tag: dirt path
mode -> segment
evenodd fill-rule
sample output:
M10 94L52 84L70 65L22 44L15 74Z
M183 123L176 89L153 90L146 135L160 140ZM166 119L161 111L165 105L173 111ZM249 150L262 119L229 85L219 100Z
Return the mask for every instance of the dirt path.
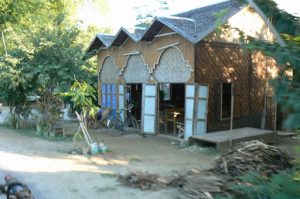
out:
M142 198L149 199L175 199L179 194L178 189L169 189L158 191L143 191L127 188L120 185L117 181L116 175L128 173L130 171L140 171L153 172L164 175L173 175L177 172L183 172L195 168L207 169L212 165L215 155L211 154L196 152L191 152L184 150L179 150L173 145L170 140L157 137L151 137L145 138L135 135L126 136L118 138L112 138L111 136L97 132L92 133L93 140L104 142L112 152L102 155L87 156L71 155L66 153L70 148L72 142L52 142L22 135L17 133L12 130L0 127L0 183L6 173L10 173L29 185L37 199L77 199L92 198L111 199L116 198L129 199L138 199Z

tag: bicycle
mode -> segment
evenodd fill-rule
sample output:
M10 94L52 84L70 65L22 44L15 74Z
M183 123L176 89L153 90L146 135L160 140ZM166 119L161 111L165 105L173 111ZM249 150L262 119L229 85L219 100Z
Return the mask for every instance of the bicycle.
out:
M139 133L139 125L137 121L133 115L132 114L132 110L134 106L133 104L130 104L128 108L121 109L117 111L115 116L112 118L107 120L107 128L110 129L111 129L111 135L114 136L120 136L131 126L135 129L137 129ZM127 111L127 117L125 121L124 122L121 116L121 114L125 111Z

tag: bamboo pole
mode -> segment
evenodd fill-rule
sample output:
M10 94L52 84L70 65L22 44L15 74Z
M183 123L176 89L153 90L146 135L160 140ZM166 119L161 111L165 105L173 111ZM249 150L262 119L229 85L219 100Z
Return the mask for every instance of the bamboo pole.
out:
M88 134L86 129L85 126L83 119L77 112L75 112L80 124L81 130L83 134L88 145L89 145L93 142L92 141L90 137L89 134Z

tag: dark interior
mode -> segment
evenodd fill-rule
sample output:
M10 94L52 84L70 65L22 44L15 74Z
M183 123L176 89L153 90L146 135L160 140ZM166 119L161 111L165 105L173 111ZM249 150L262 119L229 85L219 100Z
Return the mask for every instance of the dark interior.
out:
M222 118L230 118L231 112L231 83L223 83L222 86Z
M178 136L179 131L178 127L177 127L179 123L183 126L184 122L184 116L185 94L185 84L172 84L168 83L166 84L159 84L158 88L159 90L159 131L160 133L164 133L176 136Z
M142 96L142 84L129 84L127 87L127 93L130 95L127 98L127 103L133 104L134 106L133 110L132 111L133 114L136 119L137 120L141 120L141 114Z

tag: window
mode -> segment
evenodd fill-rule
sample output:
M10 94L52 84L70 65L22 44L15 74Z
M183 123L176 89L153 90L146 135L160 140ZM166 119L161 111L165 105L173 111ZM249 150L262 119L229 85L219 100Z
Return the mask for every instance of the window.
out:
M232 87L232 83L222 83L221 90L221 117L222 119L226 118L230 118L231 114L231 103Z
M107 101L106 98L107 100L106 89L107 85L106 84L102 84L101 98L102 100L101 106L103 107L107 107Z

